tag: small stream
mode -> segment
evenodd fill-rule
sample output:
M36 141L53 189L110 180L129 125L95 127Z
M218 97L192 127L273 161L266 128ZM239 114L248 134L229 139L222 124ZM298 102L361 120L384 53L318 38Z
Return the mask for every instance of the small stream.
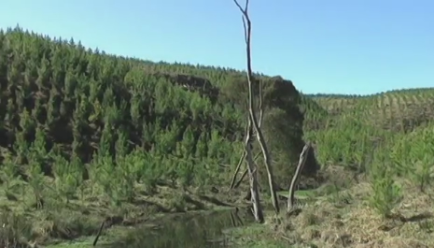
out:
M171 216L164 217L155 224L149 225L136 226L127 230L119 237L112 237L115 241L110 244L98 245L96 247L117 248L121 247L130 248L212 248L229 247L228 241L222 231L225 229L247 225L254 222L254 218L243 210L238 211L232 210L223 210L208 212L202 212L178 214Z

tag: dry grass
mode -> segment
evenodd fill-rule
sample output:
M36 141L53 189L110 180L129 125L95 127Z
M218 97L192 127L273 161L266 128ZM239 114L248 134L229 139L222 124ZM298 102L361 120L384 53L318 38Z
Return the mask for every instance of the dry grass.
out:
M338 207L330 202L319 202L310 206L306 207L300 215L290 220L286 223L286 227L295 235L300 236L298 241L315 243L321 247L398 247L434 247L434 242L430 228L434 223L430 216L433 212L432 205L433 201L426 195L409 194L404 198L402 203L393 211L405 217L408 220L404 222L398 219L384 219L374 210L364 203L366 196L370 194L370 186L365 183L361 183L347 190L350 192L354 200L357 195L359 198L345 206ZM420 220L408 221L416 216L421 216Z
M253 231L248 234L252 240L256 240L263 245L257 247L314 247L335 248L339 247L364 248L380 248L384 247L413 248L434 247L434 218L432 218L434 211L433 205L434 201L434 188L430 192L420 193L417 188L403 182L403 189L405 195L401 202L393 210L393 218L385 218L379 215L368 203L368 199L372 191L370 184L366 182L359 182L339 191L317 201L304 206L301 213L297 216L287 217L269 217L267 221L272 228L267 227ZM334 167L334 174L337 178L342 177L342 173L337 173ZM236 247L247 247L246 243L241 243ZM243 235L249 232L244 231Z

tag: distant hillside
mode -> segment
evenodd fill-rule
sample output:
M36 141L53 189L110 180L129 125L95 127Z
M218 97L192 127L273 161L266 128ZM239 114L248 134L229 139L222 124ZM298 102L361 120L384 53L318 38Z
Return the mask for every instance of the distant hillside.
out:
M411 130L419 126L426 124L434 119L434 88L422 88L416 89L396 90L365 96L328 95L305 95L316 102L328 112L333 115L352 115L364 122L387 129L400 130Z

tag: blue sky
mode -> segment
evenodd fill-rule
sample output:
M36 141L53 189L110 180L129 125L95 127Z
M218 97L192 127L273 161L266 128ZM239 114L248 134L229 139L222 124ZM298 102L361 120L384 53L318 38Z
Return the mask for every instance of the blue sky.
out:
M434 0L298 0L251 0L251 17L253 25L252 48L253 70L270 75L280 75L293 81L296 87L305 93L333 93L368 94L394 89L434 86ZM86 46L103 50L109 53L158 61L173 61L215 65L240 69L245 69L245 58L241 17L232 0L126 0L122 1L106 0L75 0L71 1L49 0L3 0L0 9L0 28L13 27L17 24L26 29L58 37L79 40Z

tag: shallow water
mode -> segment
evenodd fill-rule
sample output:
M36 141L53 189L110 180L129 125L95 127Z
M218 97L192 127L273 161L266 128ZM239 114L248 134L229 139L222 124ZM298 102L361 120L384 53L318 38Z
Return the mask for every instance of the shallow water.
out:
M102 245L98 247L115 248L121 247L136 248L207 248L228 247L228 242L222 231L226 229L250 224L254 221L252 215L236 213L235 210L221 210L219 211L196 213L189 213L181 214L164 218L157 224L152 226L148 225L137 226L128 230L120 237L113 237L116 241L108 245Z

